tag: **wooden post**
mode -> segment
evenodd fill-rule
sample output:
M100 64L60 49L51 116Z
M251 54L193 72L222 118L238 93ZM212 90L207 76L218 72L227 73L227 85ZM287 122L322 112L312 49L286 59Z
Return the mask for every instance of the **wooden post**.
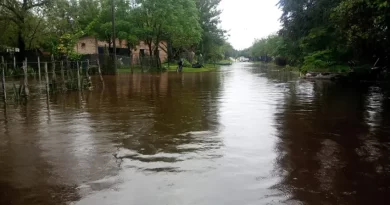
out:
M64 67L63 61L61 61L61 67L60 65L61 73L62 87L63 90L66 90L66 85L64 84L66 84L65 80Z
M86 75L88 86L89 87L91 87L92 83L91 82L91 78L89 74L90 64L89 59L87 59L87 62Z
M48 112L48 119L50 119L50 106L49 102L50 98L50 94L49 79L48 67L48 63L46 62L45 61L44 67L45 71L46 91L46 100Z
M13 56L13 69L16 70L16 58L17 57Z
M7 95L6 92L5 77L5 69L4 62L4 58L2 55L1 59L1 63L0 65L2 72L2 83L3 95L3 99L6 104Z
M56 72L55 74L56 70L55 72L56 67L55 64L54 55L51 56L52 64L52 75L53 87L56 80Z
M102 76L102 72L101 71L99 57L97 60L98 71L100 78L100 80L104 88L105 83L104 85L104 80Z
M141 72L144 73L143 62L142 56L141 59L139 56L138 58L138 62L140 63L141 67Z
M3 64L4 67L3 68L5 71L6 74L8 70L8 64L6 62L4 63Z
M80 72L79 61L77 61L77 77L78 89L81 90L80 74Z
M67 77L68 82L71 82L71 77L70 79L71 75L71 68L70 63L68 58L66 58L66 63Z
M86 76L88 79L89 81L89 76L90 78L89 73L90 63L88 59L87 60L86 64L87 62L86 75Z
M28 70L27 58L25 58L23 69L24 73L24 82L23 80L24 94L25 96L29 96L28 81L28 77L27 68Z
M37 59L38 65L38 70L39 84L41 84L41 67L40 58L38 55Z
M46 88L47 95L49 95L50 89L49 84L49 80L48 65L46 61L44 65L45 73Z
M130 58L130 66L131 72L133 75L134 72L133 67L134 69L133 62L133 57L131 54L129 58Z

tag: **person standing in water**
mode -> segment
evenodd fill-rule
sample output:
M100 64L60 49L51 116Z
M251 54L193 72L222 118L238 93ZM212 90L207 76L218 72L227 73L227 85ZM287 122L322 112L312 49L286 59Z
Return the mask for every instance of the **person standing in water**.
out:
M182 72L183 66L183 61L181 58L178 63L178 67L177 71L180 72Z

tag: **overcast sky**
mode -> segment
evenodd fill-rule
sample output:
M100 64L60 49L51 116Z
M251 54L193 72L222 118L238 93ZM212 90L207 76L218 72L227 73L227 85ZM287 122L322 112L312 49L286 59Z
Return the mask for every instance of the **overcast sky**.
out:
M255 38L261 38L277 32L280 28L280 24L279 20L281 13L277 6L278 0L222 0L220 7L223 11L221 18L223 28L229 31L230 36L229 41L234 47L236 49L243 49L251 46Z

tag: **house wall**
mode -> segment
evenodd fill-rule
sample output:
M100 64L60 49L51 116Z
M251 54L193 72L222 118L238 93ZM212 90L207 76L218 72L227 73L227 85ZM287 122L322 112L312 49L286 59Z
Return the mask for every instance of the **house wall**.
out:
M120 41L119 39L116 39L116 47L119 48L127 48L127 42L124 40ZM109 47L109 44L105 41L97 41L98 47Z
M132 52L133 56L133 59L137 59L139 58L141 54L141 50L143 49L145 53L145 55L149 56L149 48L147 44L143 41L140 41L139 45L137 45L135 49L134 48ZM165 41L161 41L159 47L159 54L161 62L165 62L168 58L168 53L163 50L162 48L166 48L164 49L167 50L167 44ZM152 45L152 49L154 46L155 45Z
M80 38L74 48L75 51L79 54L98 54L98 47L109 47L108 43L104 41L100 41L96 40L96 38L91 36L87 36L87 37ZM145 55L149 56L149 50L148 46L144 41L140 41L138 45L132 51L133 59L133 63L136 63L140 55L142 49L144 49ZM168 55L161 47L165 48L166 51L167 45L167 44L164 40L160 43L160 49L159 47L160 54L160 58L161 62L165 62L168 58ZM117 48L127 48L127 43L125 40L121 41L117 39L116 44ZM154 45L151 46L154 47Z
M74 50L79 54L96 54L97 52L97 48L96 44L97 42L95 38L93 37L84 37L80 39L79 39L76 45L75 46Z

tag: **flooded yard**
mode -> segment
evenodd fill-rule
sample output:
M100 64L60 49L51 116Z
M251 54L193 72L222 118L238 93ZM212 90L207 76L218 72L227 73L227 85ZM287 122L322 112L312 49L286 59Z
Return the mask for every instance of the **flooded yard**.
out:
M201 205L274 204L385 204L390 200L390 103L389 93L380 87L365 85L341 85L326 81L306 81L289 72L283 72L248 63L238 63L223 68L216 72L198 73L122 74L115 76L105 76L105 89L97 88L92 91L72 92L50 96L48 103L45 95L34 89L28 103L20 106L10 105L5 109L0 109L0 204L20 205L25 204L123 205L134 204L197 204Z

